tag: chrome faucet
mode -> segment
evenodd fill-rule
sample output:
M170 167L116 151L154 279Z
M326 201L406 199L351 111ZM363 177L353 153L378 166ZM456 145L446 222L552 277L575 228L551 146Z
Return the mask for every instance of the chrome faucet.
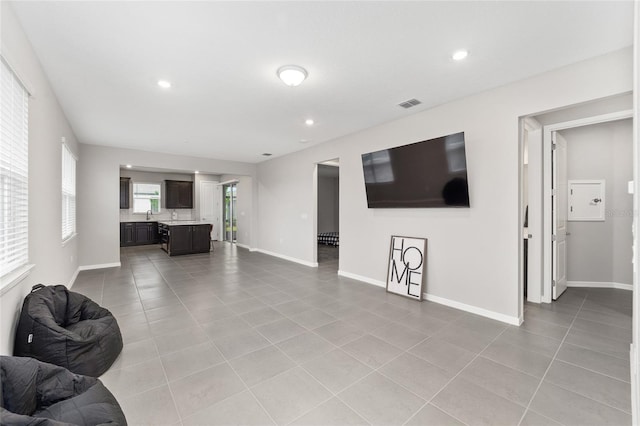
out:
M147 210L146 214L146 218L147 222L149 220L151 215L152 215L152 211L151 210Z

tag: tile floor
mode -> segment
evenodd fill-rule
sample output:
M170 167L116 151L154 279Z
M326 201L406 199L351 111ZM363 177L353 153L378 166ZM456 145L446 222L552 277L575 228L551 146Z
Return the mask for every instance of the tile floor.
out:
M270 425L274 424L317 425L375 424L392 425L631 425L628 345L631 337L631 292L596 289L569 289L559 301L549 306L526 305L526 322L518 328L426 301L421 303L385 293L384 289L336 276L337 257L322 247L320 268L310 268L224 244L217 244L214 253L170 258L156 246L122 249L122 268L81 272L73 288L109 308L119 321L125 344L122 354L102 379L119 400L131 425Z

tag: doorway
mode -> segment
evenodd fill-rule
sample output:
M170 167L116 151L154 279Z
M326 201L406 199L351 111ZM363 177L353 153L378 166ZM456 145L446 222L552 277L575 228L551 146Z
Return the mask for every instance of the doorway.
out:
M529 244L528 253L522 252L523 292L527 293L525 300L536 303L550 303L561 296L564 281L568 287L587 287L632 288L631 236L632 196L626 193L628 181L632 180L631 141L630 132L627 128L626 147L628 154L621 154L620 147L615 148L600 137L588 136L594 132L600 134L604 131L618 135L620 131L591 126L614 126L618 123L627 121L627 127L631 126L632 110L624 110L593 116L581 113L585 105L523 119L523 151L528 160L523 168L521 192L523 196L521 208L524 232ZM569 183L574 180L603 178L603 173L608 174L609 190L618 193L616 204L607 205L608 218L601 222L569 219L571 212ZM627 239L616 237L621 243L616 243L616 247L624 247L624 257L622 249L615 249L615 255L608 255L611 261L606 267L599 269L610 272L609 276L593 273L607 253L599 249L603 247L602 238L613 235L606 227L623 229ZM560 157L566 157L567 165L563 167L558 155L558 141L562 144ZM626 271L622 279L612 271L622 269ZM614 216L630 216L625 223ZM594 239L594 230L600 233L600 240ZM583 260L591 258L586 264Z
M339 159L328 160L317 165L317 198L316 221L317 247L316 246L317 262L319 267L334 272L338 272L340 239L339 225L340 217L339 182L340 178L339 167Z
M223 240L234 243L237 241L237 182L223 184L223 216L224 220L223 229Z
M200 207L199 211L201 221L210 221L213 225L211 233L211 240L220 241L222 237L221 212L222 212L221 203L222 203L221 188L218 182L214 181L203 181L200 182Z

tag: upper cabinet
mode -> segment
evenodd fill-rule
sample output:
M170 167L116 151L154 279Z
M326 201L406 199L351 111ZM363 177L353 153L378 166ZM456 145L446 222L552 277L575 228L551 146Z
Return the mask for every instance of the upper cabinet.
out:
M120 209L130 209L130 178L126 177L120 177Z
M167 209L193 209L193 182L189 181L183 181L165 180L166 188L166 202L165 204Z

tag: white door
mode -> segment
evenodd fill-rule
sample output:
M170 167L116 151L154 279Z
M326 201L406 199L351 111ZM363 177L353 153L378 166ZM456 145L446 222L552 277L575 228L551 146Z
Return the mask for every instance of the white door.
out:
M567 251L566 239L567 231L568 182L567 175L567 147L566 140L556 132L552 132L552 139L553 147L552 156L552 171L553 177L552 182L553 188L552 205L553 227L552 246L553 300L556 300L566 290L567 286L566 265L567 259L566 255Z
M211 236L211 239L216 240L220 240L221 199L221 190L219 185L215 182L204 181L200 183L200 220L213 222L213 228Z

